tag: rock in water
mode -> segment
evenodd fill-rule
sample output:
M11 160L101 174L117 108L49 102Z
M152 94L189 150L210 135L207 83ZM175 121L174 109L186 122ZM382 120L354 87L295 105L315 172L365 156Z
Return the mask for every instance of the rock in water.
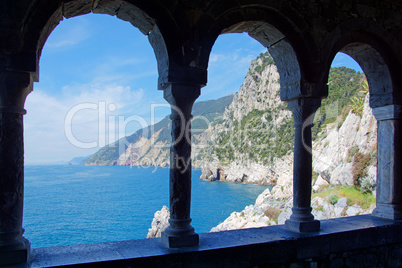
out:
M161 233L169 226L170 213L169 209L165 206L163 206L163 208L159 211L158 211L154 214L154 218L151 225L151 229L149 229L147 236L147 238L150 238L161 237Z

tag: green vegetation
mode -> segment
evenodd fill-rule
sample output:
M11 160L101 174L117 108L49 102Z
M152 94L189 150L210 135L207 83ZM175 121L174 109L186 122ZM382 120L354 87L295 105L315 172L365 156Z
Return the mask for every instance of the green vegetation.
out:
M356 146L353 147L348 150L348 153L347 162L352 162L353 158L354 158L355 154L359 152L359 148Z
M364 78L363 74L352 69L344 67L338 67L336 68L331 68L329 73L328 86L329 93L327 98L322 101L322 106L324 107L330 104L337 102L338 106L338 113L342 113L342 109L350 103L350 98L357 95L361 87L361 82Z
M284 156L293 148L294 130L292 117L286 118L281 122L282 124L276 126L272 125L273 116L278 111L253 109L252 111L242 118L241 122L234 121L232 127L226 132L224 132L219 136L213 149L213 153L217 156L220 161L234 161L236 153L247 155L250 160L266 164L272 163L275 157L279 158Z
M354 204L358 205L364 209L369 209L371 204L375 204L376 200L376 199L372 194L368 193L364 193L352 186L340 186L317 193L315 193L311 196L314 197L318 196L322 198L331 198L331 196L336 196L336 198L347 198L347 202L348 206L350 206ZM335 201L335 197L332 197L334 199Z
M354 112L354 108L357 109L355 113L361 116L361 112L363 108L365 92L368 92L368 88L364 83L365 79L364 74L355 71L355 70L344 67L338 67L336 68L331 68L329 73L328 84L328 97L322 100L322 104L316 113L314 120L315 123L312 130L313 139L316 139L319 132L328 124L337 122L339 127L342 125L351 107ZM354 107L354 98L357 105ZM341 120L338 119L341 114Z
M233 94L220 98L216 100L212 100L196 102L193 107L192 112L193 116L207 116L211 114L218 114L222 115L225 109L233 100Z
M259 53L261 54L257 57L257 61L258 59L262 59L262 65L260 65L256 66L254 70L258 73L261 74L264 69L269 65L274 64L274 61L270 54L269 55L268 51L264 53Z
M328 196L328 201L333 205L334 205L338 202L339 198L336 194L332 194Z
M355 96L351 98L351 102L350 105L349 105L352 110L352 112L361 117L362 115L363 110L364 106L364 97L359 97Z

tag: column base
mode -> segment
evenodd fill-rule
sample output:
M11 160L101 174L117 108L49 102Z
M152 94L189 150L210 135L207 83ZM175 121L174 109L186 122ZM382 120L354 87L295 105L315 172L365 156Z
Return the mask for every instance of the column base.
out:
M372 216L388 219L395 220L402 220L402 207L401 205L393 204L387 204L377 203L375 208L372 213Z
M170 218L169 221L170 226L166 228L164 232L162 232L161 236L161 240L163 244L169 248L176 248L187 247L198 246L199 242L199 235L194 232L194 228L190 225L191 219L174 219Z
M26 263L28 262L30 255L31 249L31 245L29 241L25 238L21 237L17 242L11 245L1 245L0 243L0 267L4 266L21 264Z
M297 221L289 219L285 221L285 225L287 229L292 231L299 232L318 232L320 229L320 221L316 220L308 221Z
M195 233L186 235L176 236L170 235L165 232L163 232L161 236L161 240L164 245L169 248L176 248L187 247L198 246L199 244L199 235Z

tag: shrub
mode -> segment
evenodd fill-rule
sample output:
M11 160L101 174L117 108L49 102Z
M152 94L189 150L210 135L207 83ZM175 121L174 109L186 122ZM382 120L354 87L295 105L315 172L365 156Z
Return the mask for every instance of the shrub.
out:
M339 197L337 195L333 194L332 194L328 197L328 201L333 205L335 205L338 201Z
M364 154L360 152L359 152L354 155L352 170L352 171L354 186L358 188L360 187L360 183L359 178L364 177L366 174L366 168L369 164L371 160L370 154Z
M361 117L362 115L363 110L364 106L364 99L363 97L359 97L361 98L355 96L351 99L351 103L350 106L353 112L354 113L359 116Z
M282 211L280 209L273 207L268 207L264 213L270 220L274 220L276 223L278 220L278 218L280 214Z
M356 154L357 153L359 152L359 148L356 146L353 147L348 150L348 153L347 162L352 162L353 159Z
M331 189L330 189L326 192L315 193L311 196L314 197L319 196L322 198L327 198L327 200L329 200L329 196L334 195L337 197L343 197L347 198L347 202L348 206L350 206L354 204L356 204L360 206L364 209L368 209L372 204L375 204L376 200L376 198L371 194L367 193L363 193L359 190L352 186L341 186L339 187L335 187ZM336 204L337 200L335 203Z
M368 176L362 178L358 181L360 181L361 191L363 193L373 193L375 189L376 185L376 183L375 178L371 178Z

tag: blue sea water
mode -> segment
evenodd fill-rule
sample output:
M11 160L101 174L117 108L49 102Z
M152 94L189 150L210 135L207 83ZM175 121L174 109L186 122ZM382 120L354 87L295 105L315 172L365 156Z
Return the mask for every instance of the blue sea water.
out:
M169 206L168 180L169 168L145 168L114 166L87 166L75 165L71 166L54 165L50 166L25 166L25 186L24 219L25 237L30 240L33 248L41 247L137 239L145 239L155 212L161 209L163 205ZM246 206L254 203L257 196L265 190L267 186L228 183L220 182L208 182L199 180L201 170L193 170L192 181L192 193L191 216L193 220L192 225L198 234L207 232L225 219L234 211L241 211Z

